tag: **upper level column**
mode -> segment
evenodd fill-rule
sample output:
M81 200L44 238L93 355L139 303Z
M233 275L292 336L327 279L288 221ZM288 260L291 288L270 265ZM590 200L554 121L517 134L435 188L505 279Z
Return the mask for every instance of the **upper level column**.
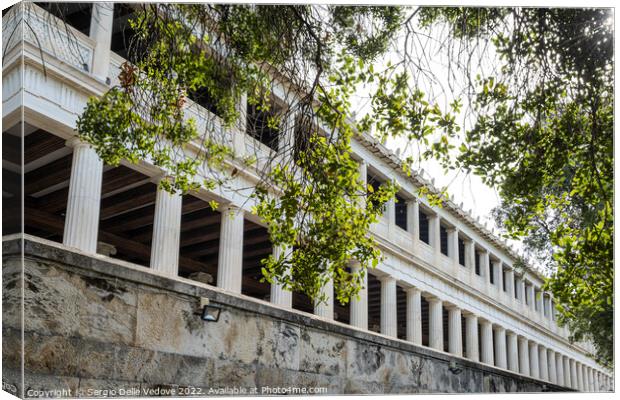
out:
M381 304L380 325L382 334L396 338L397 336L397 310L396 279L391 276L383 276L379 278L381 285Z
M419 235L419 204L417 199L407 200L407 229L411 235L412 239L412 247L414 252L416 251Z
M466 332L466 357L473 361L479 361L478 328L478 317L472 313L468 312L465 314Z
M153 227L153 234L152 238L150 266L153 270L162 272L170 276L178 276L178 270L179 250L182 207L182 196L179 192L171 193L158 186L157 191Z
M407 340L412 342L418 345L422 345L422 320L421 297L421 292L418 288L413 287L406 289L407 306L406 313L407 313L406 322Z
M99 221L102 181L103 163L93 148L88 144L77 139L77 137L67 141L67 145L73 147L73 154L64 230L63 244L90 253L96 253Z
M292 292L284 289L283 285L279 283L274 281L270 287L270 302L279 306L286 308L292 308ZM290 252L290 247L273 246L273 255L276 260L282 257L286 257Z
M368 328L368 271L364 271L364 276L362 280L360 289L357 296L356 296L351 299L350 310L350 324L358 328L367 330ZM351 260L349 264L352 273L359 273L361 268L360 263L356 260Z
M242 283L243 239L244 233L244 213L242 209L232 204L224 205L221 215L220 241L219 245L218 268L217 284L220 288L237 293L241 293Z
M459 232L458 228L452 227L447 229L448 237L447 236L448 242L448 256L452 259L455 270L455 274L459 266L459 257L458 240L458 236Z
M428 216L429 229L429 233L430 243L433 248L436 255L441 254L441 247L440 242L441 244L440 233L440 218L438 214L432 214Z
M111 43L112 39L114 3L108 2L94 2L92 8L92 13L89 36L95 43L92 72L95 76L102 80L108 78L110 62Z
M514 295L515 291L514 282L514 271L511 266L507 271L505 279L506 279L506 288L507 288L506 292L508 295L511 301L514 301Z

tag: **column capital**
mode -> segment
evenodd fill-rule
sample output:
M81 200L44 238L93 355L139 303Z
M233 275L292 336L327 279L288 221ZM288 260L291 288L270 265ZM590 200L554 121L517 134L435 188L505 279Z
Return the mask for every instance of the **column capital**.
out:
M463 316L467 318L476 317L474 318L478 319L478 315L471 311L464 309L461 310Z
M424 297L428 303L433 303L442 302L442 299L437 296L433 294L426 294Z
M506 328L501 325L500 325L496 323L491 324L493 325L493 330L500 332L505 332L507 331Z
M379 282L383 282L387 283L392 281L396 281L397 279L391 275L387 274L389 275L386 275L376 276L377 280L381 281Z
M407 293L416 294L420 293L420 295L422 291L420 288L413 286L408 287L404 288L404 291Z
M443 305L447 310L460 310L462 311L461 307L458 306L452 303L444 302Z
M65 141L65 145L72 148L85 147L92 148L91 144L85 141L84 141L77 136L73 136Z

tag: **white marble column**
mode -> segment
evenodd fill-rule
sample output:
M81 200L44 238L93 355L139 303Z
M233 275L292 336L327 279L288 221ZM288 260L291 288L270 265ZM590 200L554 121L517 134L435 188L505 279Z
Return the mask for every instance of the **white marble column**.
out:
M387 201L386 206L386 211L389 230L391 231L394 229L395 223L395 205L396 199L397 198L393 197Z
M569 360L570 370L570 375L571 387L577 390L579 389L579 384L577 372L577 368L575 360L571 359Z
M383 276L379 278L381 285L381 312L380 319L381 333L388 336L397 338L397 306L396 283L396 279L391 276Z
M413 248L415 249L418 241L419 235L419 207L417 199L407 200L407 229L411 236L412 240Z
M547 350L544 346L540 345L538 347L539 356L538 354L539 368L539 376L541 380L550 381L549 376L549 366L547 356Z
M593 382L592 369L591 367L587 367L586 371L587 373L587 389L589 392L593 392L594 391Z
M539 361L539 357L538 344L532 341L529 342L530 362L530 376L537 379L540 377Z
M494 365L493 342L493 331L491 322L486 320L480 320L481 333L480 331L481 339L481 361L489 365Z
M514 270L511 268L507 269L506 280L507 293L512 302L513 300L514 302L514 295L515 291L514 282Z
M526 302L525 300L526 294L526 290L525 279L521 278L523 279L519 279L520 293L520 299L524 307L526 306Z
M430 245L433 247L435 254L439 254L441 250L440 247L440 217L436 214L428 214L429 233L429 237Z
M479 360L478 325L478 319L476 315L471 313L465 313L466 335L466 357L471 360L478 362Z
M565 382L564 377L565 377L564 368L563 357L560 353L556 352L555 354L556 372L556 379L557 379L556 383L561 386L565 386Z
M283 285L279 283L274 281L270 286L270 302L281 307L292 309L292 292L284 289ZM281 257L285 260L291 249L288 247L277 246L273 246L273 255L276 260L280 259Z
M80 141L76 138L68 141L66 145L73 146L73 154L63 239L63 245L76 248L85 252L95 254L97 249L97 243L101 196L103 164L95 151L89 144Z
M359 182L363 185L363 191L359 199L359 203L360 207L365 207L366 203L367 173L367 163L364 159L360 159L358 166L358 172L359 176L358 178Z
M494 282L500 295L503 291L503 269L502 262L497 260L492 261L492 262L494 274Z
M502 326L496 325L494 329L494 336L495 358L495 365L500 368L507 369L507 359L506 336L506 330Z
M578 363L578 371L580 386L580 390L583 391L587 391L586 386L585 366L582 363Z
M598 371L594 370L593 373L593 379L594 391L597 392L599 391L599 382Z
M453 305L451 305L447 307L448 309L448 349L450 353L458 356L462 358L462 338L461 315L461 309Z
M447 229L448 254L448 255L453 261L456 268L459 263L458 248L458 234L459 230L455 227L451 227Z
M519 361L519 372L524 375L530 375L530 369L529 350L528 339L519 335L518 339Z
M489 271L490 259L490 255L488 250L484 249L482 249L480 255L481 255L480 272L487 286L490 285Z
M467 239L464 243L464 248L466 267L470 268L470 272L471 274L475 274L475 245L473 240L469 239Z
M406 311L407 315L406 322L407 340L412 342L418 345L422 345L422 322L421 299L421 291L417 288L411 287L406 289L407 303L407 309Z
M544 315L543 304L543 295L541 291L534 288L533 293L534 291L534 295L537 311L542 316Z
M508 369L514 372L519 372L519 355L517 338L517 334L513 332L507 332L507 341Z
M89 37L95 42L93 60L92 73L100 79L104 80L108 77L109 71L113 21L113 13L114 3L108 2L94 2L92 9Z
M242 283L243 240L244 232L244 212L238 207L232 204L224 205L221 214L220 240L219 247L217 286L223 289L236 293L241 293Z
M240 95L238 100L235 105L239 116L237 119L236 124L237 132L232 135L232 147L234 151L235 156L239 158L243 157L246 153L245 135L247 131L247 92L243 91Z
M547 349L548 368L549 376L549 381L554 384L558 384L557 374L556 363L556 358L555 353L552 349Z
M564 376L564 386L567 387L572 388L571 373L570 362L568 357L566 356L562 356L562 360Z
M443 304L441 300L435 297L428 297L429 309L429 341L430 347L434 349L444 351L443 334L443 323L442 306Z
M577 380L576 389L580 391L583 391L583 385L582 364L579 362L575 361L575 367Z
M151 249L150 268L156 271L162 272L167 275L176 277L178 274L178 268L182 206L182 195L179 193L170 193L162 188L158 187L156 196Z
M366 330L368 329L368 271L365 271L362 281L362 285L357 296L355 296L351 299L350 312L350 324L358 328ZM359 262L356 260L351 260L349 264L352 273L358 273L361 267Z
M533 284L525 285L525 282L524 284L526 287L526 295L528 299L527 305L529 309L534 310L535 310L534 299L534 288Z
M334 305L333 284L333 280L329 279L321 288L321 293L322 297L324 297L323 301L316 301L314 308L314 314L320 317L331 320L334 318Z

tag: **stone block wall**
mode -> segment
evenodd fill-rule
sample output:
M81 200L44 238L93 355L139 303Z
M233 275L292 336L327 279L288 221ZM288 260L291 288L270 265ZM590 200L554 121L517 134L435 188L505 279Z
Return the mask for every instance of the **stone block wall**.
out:
M227 293L207 285L180 278L173 279L152 273L145 268L99 256L92 256L69 250L58 244L27 236L23 240L7 237L3 242L3 388L21 397L62 397L251 394L371 393L376 394L445 392L450 393L559 391L563 388L527 377L351 327L340 323L326 321L305 313L281 309L266 302ZM218 322L204 322L195 314L202 296L223 308ZM24 350L21 354L22 328ZM21 376L22 357L25 372Z

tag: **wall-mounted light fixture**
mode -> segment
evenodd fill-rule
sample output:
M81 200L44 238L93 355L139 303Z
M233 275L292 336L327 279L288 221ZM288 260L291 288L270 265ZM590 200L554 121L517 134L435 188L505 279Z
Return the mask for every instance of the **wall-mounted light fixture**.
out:
M210 305L209 299L205 297L200 297L200 306L196 314L200 316L203 321L210 322L218 322L221 310L221 307L213 305Z
M449 371L456 375L460 374L462 372L462 368L457 365L456 361L452 360L449 365Z

